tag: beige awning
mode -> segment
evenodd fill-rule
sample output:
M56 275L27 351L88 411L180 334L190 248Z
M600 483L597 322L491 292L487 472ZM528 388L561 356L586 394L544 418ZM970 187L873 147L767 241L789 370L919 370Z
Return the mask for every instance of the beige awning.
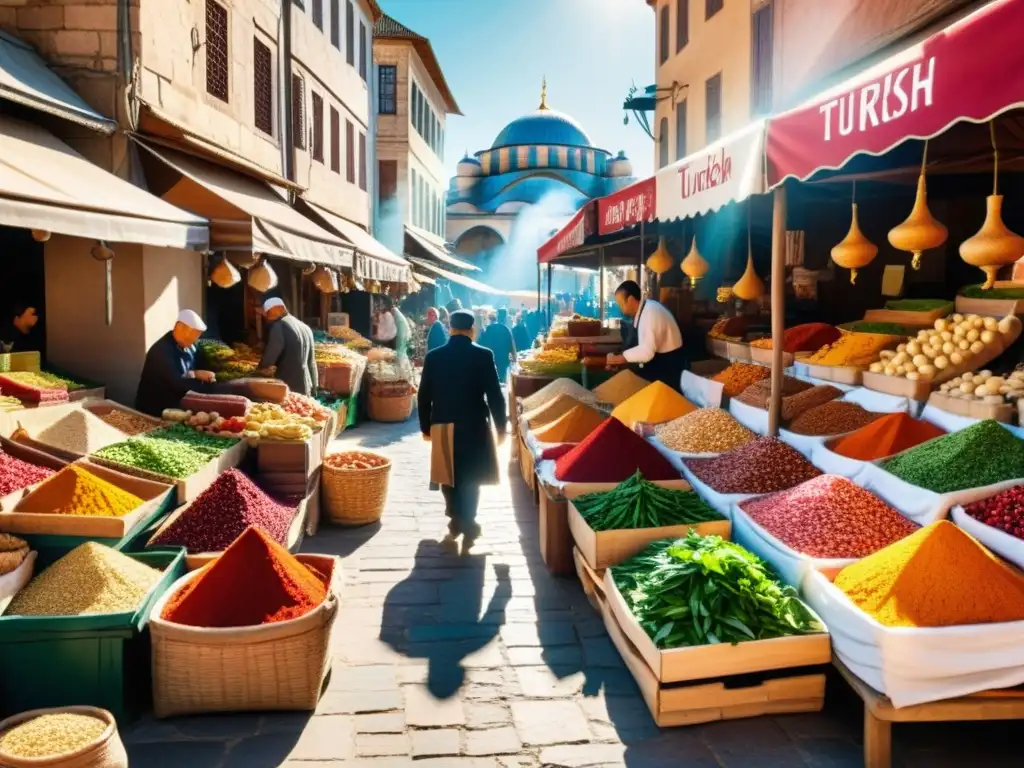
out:
M0 224L112 242L138 243L166 247L205 248L210 237L206 220L174 206L91 163L42 127L0 115Z
M396 254L380 242L359 225L306 200L301 201L330 229L349 242L356 249L354 271L356 278L382 281L403 283L409 281L409 262L400 255Z
M410 262L418 269L424 269L429 271L434 274L451 282L482 293L494 295L506 295L506 292L492 287L467 276L451 272L440 267L428 261L411 257Z
M161 196L165 199L208 217L210 221L210 249L215 250L248 250L294 260L338 267L351 267L353 263L351 246L294 209L267 183L205 160L175 150L151 146L137 137L136 142L182 177Z
M414 280L418 282L432 285L436 285L436 281L435 279L422 274L421 272L412 272L412 276Z
M471 263L458 258L448 252L443 242L423 230L411 225L405 225L405 231L407 236L424 251L427 256L435 259L444 264L466 271L480 271L479 267Z

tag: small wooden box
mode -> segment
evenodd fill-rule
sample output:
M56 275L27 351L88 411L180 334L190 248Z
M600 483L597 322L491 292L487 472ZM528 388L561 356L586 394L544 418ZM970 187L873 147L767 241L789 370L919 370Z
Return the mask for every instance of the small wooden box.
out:
M900 310L881 309L867 310L862 322L877 323L889 323L912 327L920 329L932 326L936 320L943 318L950 313L944 308L940 308L923 312Z
M691 529L701 535L718 535L729 540L732 526L728 520L692 524L641 529L594 531L577 509L571 500L568 507L568 523L577 550L591 569L599 571L620 563L640 552L650 543L663 539L685 537Z
M1009 424L1013 423L1015 413L1017 409L1011 403L993 404L985 403L981 401L950 397L943 392L932 392L928 400L928 404L945 411L962 416L983 420L990 419Z
M901 376L889 376L882 373L864 372L863 377L863 386L869 389L900 397L905 397L915 401L927 401L932 390L932 386L937 382L929 381L913 381Z
M121 539L129 534L138 526L156 518L169 505L172 492L171 486L135 477L101 466L91 464L85 460L74 462L92 474L142 499L144 503L123 517L104 517L88 515L69 515L27 512L23 510L32 503L32 494L25 495L11 511L0 514L0 531L17 534L42 534L104 539Z
M632 614L618 590L610 572L606 570L604 586L610 612L618 626L660 683L673 683L766 672L776 670L829 664L831 657L830 637L827 632L745 642L734 645L725 643L712 645L664 650L657 648Z
M813 378L845 385L857 386L862 383L864 371L858 367L816 365L808 364L806 367L807 375Z
M304 473L307 478L323 462L323 438L321 432L317 432L305 441L285 441L269 439L261 439L257 451L257 465L260 471L272 473L281 472Z

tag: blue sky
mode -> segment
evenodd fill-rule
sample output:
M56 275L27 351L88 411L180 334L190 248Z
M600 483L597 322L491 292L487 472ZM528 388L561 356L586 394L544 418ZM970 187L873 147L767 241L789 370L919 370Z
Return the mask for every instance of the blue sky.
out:
M639 178L652 174L653 142L631 116L629 125L624 127L622 103L632 82L641 88L654 81L654 14L643 0L378 0L383 10L414 31L429 38L464 117L448 116L445 163L449 177L466 149L471 153L487 148L507 122L538 107L542 77L548 76L548 106L571 116L586 130L595 145L613 152L625 149Z

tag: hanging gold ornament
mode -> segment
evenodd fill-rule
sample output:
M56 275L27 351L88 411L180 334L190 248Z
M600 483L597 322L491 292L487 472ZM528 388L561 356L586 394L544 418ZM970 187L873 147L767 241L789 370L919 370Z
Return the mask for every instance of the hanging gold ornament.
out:
M747 212L748 216L748 259L746 269L740 280L733 285L732 292L736 298L747 301L752 301L760 298L765 292L764 284L757 274L753 262L751 226L751 208L748 202Z
M1003 267L1015 263L1024 253L1024 238L1009 230L1003 222L1001 214L1003 196L998 194L998 151L995 140L994 123L990 123L990 133L994 156L994 173L993 194L986 198L986 218L980 230L961 245L959 250L962 260L983 270L986 274L986 281L981 288L987 290L993 287L999 270Z
M691 288L694 288L699 280L706 275L709 269L709 264L700 253L697 246L696 233L694 235L690 251L681 264L681 271L689 278Z
M278 278L276 274L264 258L255 266L249 270L248 285L260 293L264 293L272 289L278 285Z
M922 252L941 246L946 241L948 234L947 228L933 217L928 207L927 200L925 171L927 156L927 141L925 141L921 171L918 179L916 196L913 208L907 219L889 232L888 239L891 245L898 250L910 252L913 254L911 265L914 270L920 269Z
M851 223L849 231L842 241L831 249L832 260L839 266L851 270L850 283L855 284L859 269L868 265L876 256L879 248L869 241L859 228L858 209L855 199L856 181L853 185L853 197Z
M36 242L43 243L47 242L51 236L51 232L46 230L36 229L31 230L31 234L33 238Z
M254 266L259 262L260 258L259 254L253 252L233 251L226 254L228 260L238 268L248 269Z
M216 262L211 270L210 280L219 287L224 289L232 287L240 282L241 276L238 270L233 264L223 257L218 257Z
M332 294L340 292L336 272L323 266L318 266L312 274L312 281L315 287L321 292L325 294Z
M668 271L673 266L673 259L667 248L665 237L661 237L659 241L657 248L646 261L646 265L649 270L654 273L660 275Z

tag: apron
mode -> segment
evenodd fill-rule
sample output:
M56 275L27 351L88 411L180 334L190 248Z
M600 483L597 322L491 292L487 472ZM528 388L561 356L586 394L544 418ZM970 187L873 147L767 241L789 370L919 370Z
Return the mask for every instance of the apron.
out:
M651 360L638 366L634 365L629 366L639 375L650 382L660 381L676 391L680 391L682 372L688 368L688 360L684 345L677 349L664 353L656 353ZM646 305L646 300L634 320L636 340L639 338L639 324Z

